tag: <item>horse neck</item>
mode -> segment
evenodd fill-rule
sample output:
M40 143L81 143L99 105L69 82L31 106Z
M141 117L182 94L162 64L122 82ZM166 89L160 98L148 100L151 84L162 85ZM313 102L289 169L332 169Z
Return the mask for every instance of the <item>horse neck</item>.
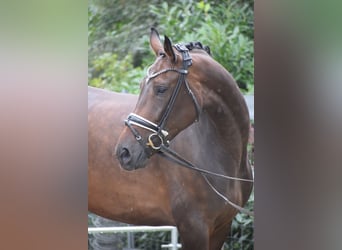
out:
M231 162L239 168L244 167L246 159L246 152L249 130L249 121L248 110L243 98L235 82L231 76L222 66L212 60L205 64L206 69L198 72L210 72L210 76L206 73L202 73L199 79L201 82L202 90L201 88L202 96L203 108L199 123L199 130L201 130L203 143L210 143L210 150L214 152L218 161L224 163Z

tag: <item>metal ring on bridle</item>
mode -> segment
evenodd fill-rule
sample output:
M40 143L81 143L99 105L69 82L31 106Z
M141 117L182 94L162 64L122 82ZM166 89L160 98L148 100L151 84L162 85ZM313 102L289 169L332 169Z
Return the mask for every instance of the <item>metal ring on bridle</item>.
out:
M163 144L163 138L157 133L153 133L148 136L148 141L147 145L151 147L152 149L156 150L160 150L160 149ZM153 143L153 137L155 136L159 139L160 143L160 144L156 146L155 143L154 141Z

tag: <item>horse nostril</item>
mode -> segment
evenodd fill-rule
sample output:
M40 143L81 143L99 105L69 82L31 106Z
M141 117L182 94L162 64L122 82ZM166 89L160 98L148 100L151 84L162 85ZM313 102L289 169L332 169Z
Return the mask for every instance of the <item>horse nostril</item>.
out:
M121 149L119 156L122 162L122 163L126 164L130 161L131 157L131 155L128 149L124 147L124 148Z

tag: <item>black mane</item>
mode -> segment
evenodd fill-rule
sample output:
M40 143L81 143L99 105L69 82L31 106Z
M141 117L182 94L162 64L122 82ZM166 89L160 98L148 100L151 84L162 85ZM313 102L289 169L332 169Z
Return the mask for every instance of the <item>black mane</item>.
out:
M188 42L190 43L185 43L184 46L190 51L194 49L200 49L206 51L211 57L211 52L209 46L205 46L200 42Z

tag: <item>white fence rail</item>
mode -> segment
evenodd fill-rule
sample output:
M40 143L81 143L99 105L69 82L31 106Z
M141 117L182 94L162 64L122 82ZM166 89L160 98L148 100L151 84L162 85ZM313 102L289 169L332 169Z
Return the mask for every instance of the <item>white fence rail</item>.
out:
M168 248L172 250L176 250L182 246L178 243L178 232L176 227L170 226L128 226L126 227L96 227L88 228L88 234L97 233L113 233L134 232L147 232L166 231L170 231L171 233L171 240L170 244L165 244L160 247L164 248Z
M248 107L250 118L250 119L254 120L254 95L244 95L244 97Z

